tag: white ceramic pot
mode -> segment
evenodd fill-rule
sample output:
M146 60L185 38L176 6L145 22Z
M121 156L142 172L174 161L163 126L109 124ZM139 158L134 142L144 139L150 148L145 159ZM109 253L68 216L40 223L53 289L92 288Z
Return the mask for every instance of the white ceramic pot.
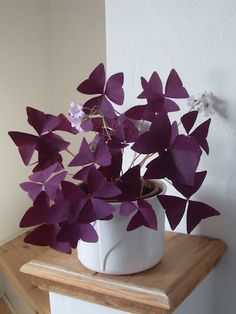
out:
M125 274L130 274L143 271L154 266L159 262L163 255L164 249L165 213L155 194L151 197L144 199L151 204L157 216L158 226L158 230L153 230L143 226L132 231L126 231L126 229L131 217L122 217L119 213L120 203L112 203L117 209L112 220L106 221L96 221L94 226L98 234L99 239L97 243L89 243L82 241L79 242L77 250L80 262L86 267L94 271L102 273L118 275ZM156 181L163 191L158 194L164 194L166 191L166 185L160 181Z

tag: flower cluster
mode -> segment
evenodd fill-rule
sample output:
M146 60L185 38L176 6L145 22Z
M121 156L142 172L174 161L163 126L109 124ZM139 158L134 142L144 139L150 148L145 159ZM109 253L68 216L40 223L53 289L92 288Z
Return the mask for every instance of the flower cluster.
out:
M37 133L31 134L13 131L8 133L17 146L22 159L25 165L35 165L28 181L21 183L21 188L28 193L33 202L32 206L27 210L20 223L21 227L37 226L26 238L26 242L38 245L48 245L58 251L69 253L76 247L78 241L96 242L98 237L92 223L98 220L111 220L115 211L112 200L120 201L120 214L128 219L127 231L131 231L142 226L156 230L159 226L153 207L145 200L145 186L147 181L153 179L163 179L172 184L182 196L157 195L157 200L162 204L172 229L175 229L187 210L187 232L190 233L202 219L220 214L217 210L206 204L191 199L192 195L200 188L206 176L206 171L197 171L202 153L209 153L207 138L210 118L196 126L199 112L212 109L212 95L205 93L196 99L189 95L176 71L171 69L164 88L157 72L153 72L149 80L141 77L142 92L137 97L143 100L143 104L132 107L124 113L120 113L117 106L122 106L124 99L123 83L124 79L123 73L117 73L106 79L104 65L100 64L92 72L87 79L78 86L77 91L90 96L84 104L71 103L67 119L63 114L57 116L51 115L30 107L26 109L29 123ZM70 143L60 136L57 131L83 135L88 131L94 132L94 139L89 142L83 137L78 153L72 153L69 149ZM181 110L175 99L186 99L191 106L190 110L182 115L179 121L171 121L168 113ZM127 171L123 170L124 153L127 147L131 147L134 157ZM68 153L73 157L67 166L64 162L62 153ZM75 170L73 174L67 171L67 167ZM144 131L143 124L149 125L149 129ZM141 177L141 167L146 169ZM30 162L35 156L35 162Z

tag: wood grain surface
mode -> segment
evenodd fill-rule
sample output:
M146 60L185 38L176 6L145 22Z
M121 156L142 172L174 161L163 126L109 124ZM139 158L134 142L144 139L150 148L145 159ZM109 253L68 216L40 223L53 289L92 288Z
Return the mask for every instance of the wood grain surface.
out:
M24 243L24 239L25 235L21 235L0 247L0 270L4 275L4 276L17 290L21 296L23 300L27 303L34 313L46 314L50 314L49 297L48 292L40 290L36 285L32 284L31 279L20 271L21 266L33 259L37 258L41 254L48 250L48 248L42 247L38 247L34 246ZM2 313L0 310L0 314Z
M3 298L0 298L0 313L3 314L11 314L11 313Z
M154 267L146 271L137 274L124 276L114 276L101 274L88 270L79 263L75 252L71 255L65 255L51 250L44 253L22 266L21 271L31 276L32 281L42 289L81 298L81 299L135 313L143 313L158 314L171 313L193 290L213 268L227 247L222 241L205 237L187 235L171 232L166 232L166 237L165 253L160 263Z

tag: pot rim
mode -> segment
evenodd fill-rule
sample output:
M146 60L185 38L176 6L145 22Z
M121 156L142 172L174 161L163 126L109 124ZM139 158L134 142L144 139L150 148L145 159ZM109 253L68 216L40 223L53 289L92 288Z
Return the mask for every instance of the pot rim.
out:
M167 189L167 185L161 180L155 179L149 179L144 181L149 182L150 182L153 184L154 190L151 192L142 196L141 195L141 199L147 199L149 200L154 198L158 195L160 195L165 194ZM118 200L110 199L112 200L106 199L102 199L112 204L121 204L122 202ZM135 202L138 200L136 199L132 200L128 201L130 202ZM161 190L161 191L158 190L162 189Z

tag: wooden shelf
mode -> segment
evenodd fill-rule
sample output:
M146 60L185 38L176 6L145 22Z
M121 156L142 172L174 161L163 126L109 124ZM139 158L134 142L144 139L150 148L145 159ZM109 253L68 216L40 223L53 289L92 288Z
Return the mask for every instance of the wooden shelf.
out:
M22 266L21 271L26 274L30 275L34 283L42 289L80 298L84 300L120 309L126 311L136 313L162 314L171 313L194 289L209 272L210 272L225 250L226 246L222 241L198 236L192 236L170 232L166 232L166 238L165 253L163 258L159 264L151 269L134 275L120 276L103 275L89 270L83 267L79 262L75 252L71 255L66 255L50 250Z
M24 238L26 234L24 234L12 240L0 247L0 271L3 275L5 279L15 290L19 296L23 303L24 303L31 309L33 313L46 314L50 314L49 297L48 292L40 290L37 286L32 283L29 277L22 273L20 271L21 266L26 263L33 259L35 259L41 254L49 249L46 247L38 247L24 243ZM10 301L14 303L14 299ZM10 295L7 296L11 299ZM1 309L0 312L2 314Z
M11 314L11 313L3 298L0 298L0 313L3 314Z

